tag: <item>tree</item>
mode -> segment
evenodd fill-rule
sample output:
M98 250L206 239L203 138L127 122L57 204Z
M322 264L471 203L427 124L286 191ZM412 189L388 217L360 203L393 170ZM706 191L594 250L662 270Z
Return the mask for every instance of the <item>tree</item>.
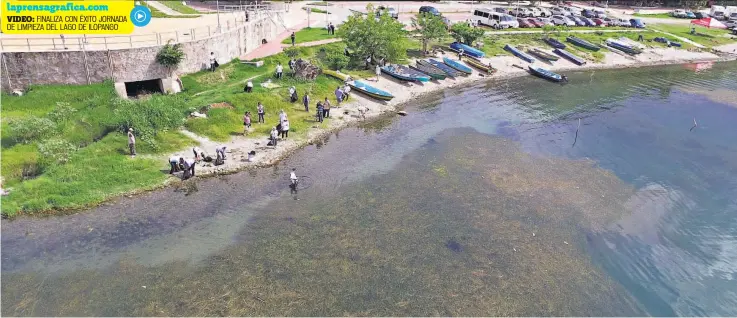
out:
M414 33L418 35L422 42L423 47L422 48L423 52L427 52L427 47L429 42L435 40L439 40L447 34L445 23L440 17L426 12L422 12L412 19L412 25L415 30Z
M456 41L461 42L467 45L473 45L473 42L479 38L484 35L484 30L480 28L473 28L466 22L459 22L452 25L451 30L451 34Z
M181 48L181 44L179 43L172 45L170 40L159 51L156 56L156 61L163 66L167 68L170 77L172 74L174 69L176 69L183 59L184 59L185 55Z
M349 59L343 52L337 49L331 49L326 52L324 60L327 66L331 69L336 70L340 70L348 65Z
M408 46L407 33L404 29L404 25L391 17L385 13L378 15L372 4L367 5L367 14L363 14L357 13L349 17L345 23L338 30L337 35L341 38L352 53L352 57L356 59L363 59L369 56L377 57L381 56L386 58L389 61L397 61L406 58L406 50Z

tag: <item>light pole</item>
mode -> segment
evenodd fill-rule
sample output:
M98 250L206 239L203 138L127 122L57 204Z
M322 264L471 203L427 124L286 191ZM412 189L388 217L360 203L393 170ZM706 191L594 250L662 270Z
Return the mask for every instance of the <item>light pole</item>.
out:
M219 14L219 0L216 0L216 6L217 16L218 30L221 31L220 17Z

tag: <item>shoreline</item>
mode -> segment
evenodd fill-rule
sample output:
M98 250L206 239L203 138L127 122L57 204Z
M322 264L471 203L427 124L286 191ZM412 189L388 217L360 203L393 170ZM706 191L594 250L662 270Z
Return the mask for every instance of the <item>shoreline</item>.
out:
M408 103L419 97L446 89L483 81L508 79L531 74L514 66L529 64L515 57L509 56L496 56L482 59L497 68L497 73L490 76L481 76L475 68L473 74L453 79L449 78L443 81L432 81L425 83L413 83L401 82L383 74L378 82L371 79L364 80L371 85L394 94L394 99L388 102L375 100L360 93L352 92L349 100L338 107L332 106L331 117L326 122L327 127L312 126L305 134L285 140L280 140L276 149L266 145L268 141L268 136L235 136L225 142L213 141L185 130L180 130L198 143L198 147L210 155L214 154L215 146L226 145L226 159L224 164L216 167L209 163L202 162L195 167L196 177L209 177L236 173L247 170L263 168L274 166L298 150L318 142L334 132L363 122L375 120L384 116L394 116ZM602 70L709 62L724 62L737 60L737 55L724 56L703 52L693 52L671 48L648 49L637 57L626 57L607 51L603 63L594 63L578 66L566 60L562 59L551 65L537 62L533 64L556 72ZM188 181L181 180L181 172L168 176L163 182L151 186L109 196L98 202L72 208L38 211L33 214L42 216L65 215L107 204L117 199L126 198L171 186L176 186ZM191 147L176 152L154 157L162 160L162 168L170 156L192 157ZM253 150L257 152L252 162L246 161L247 153ZM359 107L366 107L365 120L360 119ZM302 103L295 103L295 108L304 112ZM310 111L314 111L314 105L310 105ZM23 214L15 214L12 219ZM456 58L454 53L447 55Z

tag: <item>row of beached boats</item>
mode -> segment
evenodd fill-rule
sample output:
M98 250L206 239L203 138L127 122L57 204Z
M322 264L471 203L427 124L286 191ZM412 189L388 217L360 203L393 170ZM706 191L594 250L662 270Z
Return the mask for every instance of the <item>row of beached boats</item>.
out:
M392 77L402 81L415 82L427 82L431 80L443 80L449 77L453 78L472 74L473 70L470 65L489 75L497 71L489 64L482 62L479 58L484 56L484 53L469 46L463 45L451 45L451 50L457 51L463 48L464 54L464 61L457 60L446 57L439 59L427 59L417 60L415 65L399 65L393 64L384 66L380 68L382 72ZM324 69L324 73L344 81L353 89L374 98L382 100L391 100L394 96L388 92L374 87L361 80L351 80L348 75L338 72Z

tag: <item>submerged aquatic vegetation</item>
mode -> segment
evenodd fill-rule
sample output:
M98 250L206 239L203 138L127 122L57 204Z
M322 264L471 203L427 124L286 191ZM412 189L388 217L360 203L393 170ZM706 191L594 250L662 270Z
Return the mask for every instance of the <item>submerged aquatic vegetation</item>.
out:
M466 130L452 130L434 137L435 143L409 154L390 172L328 192L317 184L312 190L325 195L303 197L299 200L277 200L262 209L241 232L236 243L215 253L202 263L173 262L147 267L127 258L110 268L81 270L44 278L34 274L3 274L3 297L16 301L3 304L3 315L322 315L633 315L639 312L620 287L599 270L582 250L585 238L578 228L596 228L623 214L621 203L614 199L632 191L612 175L587 163L534 157L521 152L516 143ZM443 167L444 177L437 176L436 167ZM612 199L600 196L606 190Z

